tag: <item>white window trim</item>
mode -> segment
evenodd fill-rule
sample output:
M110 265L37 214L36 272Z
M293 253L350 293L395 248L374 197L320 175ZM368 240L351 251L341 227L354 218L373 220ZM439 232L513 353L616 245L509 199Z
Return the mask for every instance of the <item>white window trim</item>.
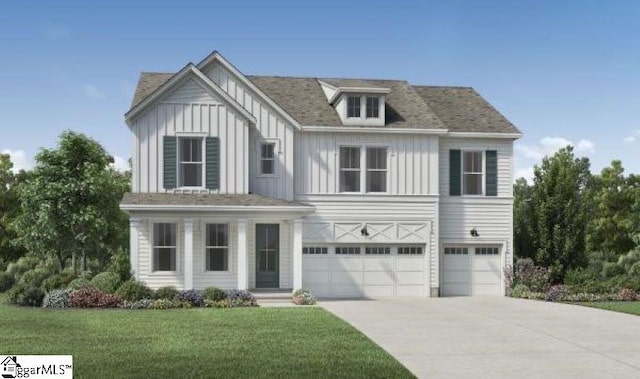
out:
M276 138L260 138L256 143L257 168L256 175L259 178L277 178L280 176L278 168L279 164L279 156L281 153L280 143L280 139ZM261 148L263 144L274 144L274 155L273 159L274 165L274 172L271 174L266 174L262 173L262 164Z
M376 195L390 194L390 171L389 173L391 151L389 145L373 144L368 144L352 145L346 144L344 145L339 145L337 153L337 171L338 175L337 179L338 185L337 189L339 194L351 194ZM360 191L340 191L341 182L340 181L340 173L344 170L341 166L340 155L340 150L344 147L352 147L360 149ZM387 169L385 170L374 169L370 171L386 171L386 175L385 192L366 192L366 186L367 172L368 172L366 156L367 152L367 148L386 148L386 165ZM348 171L355 171L355 169L346 169Z
M344 109L343 107L344 114L343 119L346 125L374 125L379 126L384 125L385 115L385 96L381 94L371 93L343 93ZM360 117L349 117L348 97L360 97ZM367 117L367 97L373 97L378 98L378 117Z
M233 262L232 257L232 223L226 220L225 221L215 220L204 220L201 224L202 243L203 247L202 252L203 252L202 261L203 262L202 273L207 274L225 274L232 273ZM207 246L207 224L222 224L227 225L227 246ZM227 270L208 270L207 265L207 248L227 248Z
M149 274L155 276L160 276L167 275L174 276L182 273L182 263L181 240L182 229L180 226L182 220L176 219L149 219L148 226L150 241ZM176 225L176 267L175 271L157 271L154 269L155 251L156 246L154 245L155 237L155 231L154 224L158 223L168 223Z
M176 135L177 139L177 145L176 174L177 186L174 191L187 190L202 190L206 189L206 164L207 160L206 153L206 136L197 134L179 134L181 135ZM202 186L180 186L181 176L181 146L180 139L201 139L202 163Z
M460 180L461 186L461 196L466 197L484 197L486 192L486 181L485 177L486 173L486 150L467 149L465 150L461 150L461 168L460 166L461 176ZM482 160L481 185L481 194L465 194L465 183L464 178L465 174L464 167L464 157L465 153L481 153Z

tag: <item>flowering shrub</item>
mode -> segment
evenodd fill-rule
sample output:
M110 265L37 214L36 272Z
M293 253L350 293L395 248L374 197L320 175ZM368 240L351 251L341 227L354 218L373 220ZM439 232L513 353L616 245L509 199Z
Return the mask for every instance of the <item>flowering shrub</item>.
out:
M315 305L317 301L317 299L313 296L309 290L305 289L297 289L292 293L293 301L296 305Z
M529 257L524 259L520 259L516 262L513 281L513 284L525 284L532 292L545 292L548 290L550 278L550 269L542 267L535 266L534 262Z
M567 286L560 284L552 286L545 295L545 300L548 301L562 301L562 300L569 292Z
M620 301L634 301L638 299L638 295L633 290L626 288L624 288L620 290L616 294Z
M177 294L175 298L175 300L177 300L183 302L188 302L193 306L198 307L202 305L203 301L202 295L197 291L195 290L185 290L187 291L182 291Z
M43 308L67 308L69 305L69 298L72 290L64 289L54 289L47 293L44 298L42 305Z
M69 297L69 304L71 307L86 308L110 308L117 307L123 302L119 296L111 294L107 294L95 288L84 288L72 292Z
M231 290L227 292L227 298L224 300L228 300L230 307L255 306L257 306L257 301L255 297L251 292L244 290Z
M128 309L152 309L155 300L151 299L141 299L143 300L139 300L131 302L125 301L121 306L121 308Z

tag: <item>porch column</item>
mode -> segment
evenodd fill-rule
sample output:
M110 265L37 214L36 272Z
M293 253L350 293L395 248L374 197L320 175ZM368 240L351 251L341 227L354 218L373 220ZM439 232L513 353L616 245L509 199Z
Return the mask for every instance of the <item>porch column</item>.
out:
M138 230L141 222L140 218L130 217L130 253L130 267L133 274L136 279L138 278L138 261L139 263L138 254L139 249L138 240Z
M240 290L244 290L248 289L248 259L247 236L248 221L245 219L239 219L237 222L237 256L238 261L237 284L237 288Z
M293 238L292 249L293 271L293 286L294 290L297 289L302 288L302 219L297 219L293 221Z
M184 289L188 290L193 289L193 219L184 219L184 275Z

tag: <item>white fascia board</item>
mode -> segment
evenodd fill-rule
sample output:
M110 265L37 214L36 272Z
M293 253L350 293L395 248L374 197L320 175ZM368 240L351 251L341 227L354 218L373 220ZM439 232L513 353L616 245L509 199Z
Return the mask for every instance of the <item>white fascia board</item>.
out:
M519 139L524 135L521 133L493 133L471 132L450 132L445 136L449 137L460 138L490 138L513 139Z
M256 93L268 104L276 110L297 129L301 127L298 121L296 120L274 101L249 80L242 73L217 51L214 51L199 63L197 64L197 68L201 69L213 62L217 61L241 80L243 84L244 84Z
M338 89L333 96L329 100L329 104L332 104L339 99L342 94L387 94L391 92L391 88L387 88L357 87L333 87Z
M254 124L256 123L255 117L250 113L216 84L207 77L195 66L189 62L184 68L132 109L125 114L125 120L128 124L133 118L144 110L148 106L165 94L184 79L190 75L199 82L202 87L213 96L219 96L233 108L245 117L249 121Z
M120 209L127 211L184 211L205 212L216 211L223 212L227 211L232 212L284 212L304 214L314 212L316 207L310 206L227 206L205 205L152 205L126 204L120 206Z
M445 129L427 129L411 128L367 127L332 126L303 126L301 130L311 132L324 132L335 133L339 132L346 133L357 133L359 132L387 134L422 134L441 135L445 135L449 132Z

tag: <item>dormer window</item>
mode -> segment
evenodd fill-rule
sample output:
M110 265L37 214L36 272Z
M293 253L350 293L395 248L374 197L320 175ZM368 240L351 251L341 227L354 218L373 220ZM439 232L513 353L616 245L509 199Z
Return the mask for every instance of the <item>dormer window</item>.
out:
M360 118L361 116L361 96L348 96L347 99L347 117L350 118Z
M366 99L366 117L369 118L379 118L379 102L380 98L379 97L375 97L367 96Z

